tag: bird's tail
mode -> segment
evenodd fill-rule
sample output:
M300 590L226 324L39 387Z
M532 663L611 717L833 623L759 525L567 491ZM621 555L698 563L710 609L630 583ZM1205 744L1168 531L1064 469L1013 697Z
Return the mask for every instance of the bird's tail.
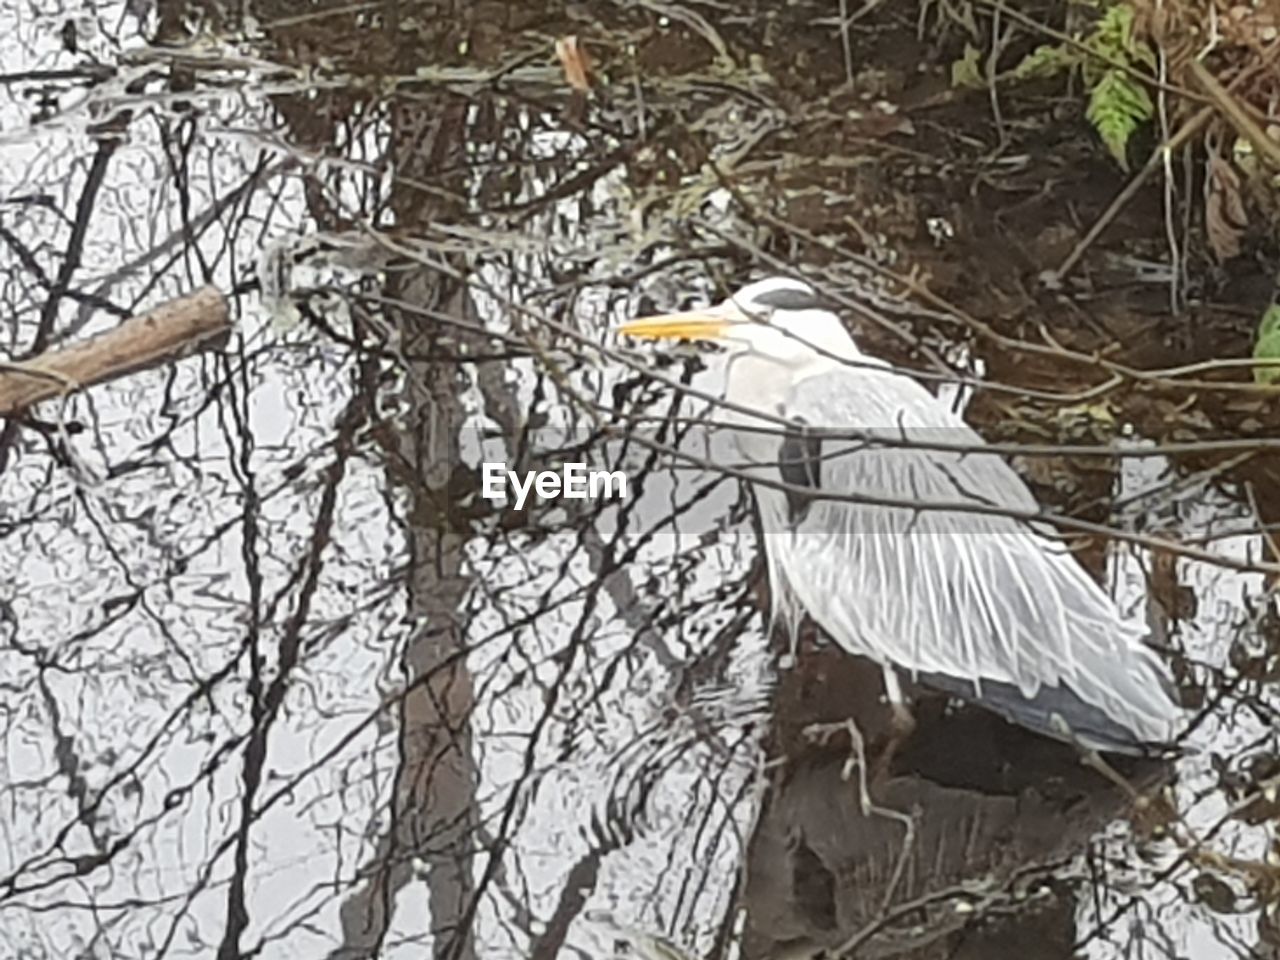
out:
M1034 695L1028 697L1014 684L984 679L980 684L944 674L920 673L916 678L925 685L990 710L1019 725L1038 733L1098 751L1136 756L1168 755L1178 749L1170 743L1144 740L1128 727L1113 719L1099 707L1085 701L1067 685L1053 686L1044 683Z

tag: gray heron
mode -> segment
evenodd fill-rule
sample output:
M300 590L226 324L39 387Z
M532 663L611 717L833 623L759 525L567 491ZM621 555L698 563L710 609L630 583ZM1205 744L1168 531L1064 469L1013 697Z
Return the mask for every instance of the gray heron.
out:
M1039 507L1023 479L947 404L906 373L861 352L839 318L804 281L779 277L758 281L711 307L632 320L617 329L629 337L715 341L728 351L724 396L742 457L775 483L752 483L764 544L775 623L787 623L793 635L805 612L843 649L880 664L896 719L911 727L896 670L945 693L975 702L1031 730L1097 750L1141 754L1170 745L1182 716L1166 664L1144 641L1145 633L1086 572L1052 530L1026 520ZM817 495L798 498L797 486ZM850 430L869 431L860 440Z

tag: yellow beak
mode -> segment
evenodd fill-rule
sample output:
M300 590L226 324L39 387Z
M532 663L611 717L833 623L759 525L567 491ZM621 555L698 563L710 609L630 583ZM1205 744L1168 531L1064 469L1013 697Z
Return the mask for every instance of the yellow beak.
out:
M689 339L698 340L722 338L733 324L722 308L711 307L695 310L672 313L634 319L618 326L615 332L627 336L651 339Z

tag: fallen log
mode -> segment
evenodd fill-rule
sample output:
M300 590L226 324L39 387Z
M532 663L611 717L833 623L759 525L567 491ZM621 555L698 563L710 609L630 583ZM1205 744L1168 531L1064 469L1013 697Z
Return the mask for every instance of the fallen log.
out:
M79 343L57 347L30 359L17 362L0 361L0 416L13 414L40 401L69 394L84 387L111 380L174 360L211 346L231 329L227 302L219 290L209 285L192 293L167 302L147 312L125 320L116 327Z

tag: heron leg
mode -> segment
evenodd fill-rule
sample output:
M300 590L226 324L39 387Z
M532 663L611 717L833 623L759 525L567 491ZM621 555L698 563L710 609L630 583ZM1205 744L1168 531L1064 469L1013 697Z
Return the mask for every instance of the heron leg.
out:
M895 670L892 666L884 665L882 671L885 692L891 710L894 732L899 740L904 740L913 733L916 727L916 721L906 700Z
M889 735L884 748L879 752L872 775L872 780L878 782L888 777L897 750L914 733L917 724L903 693L897 674L892 666L882 665L882 672L885 691L891 714Z
M787 651L779 657L778 664L780 669L787 670L795 668L798 663L799 629L797 625L793 625L787 630L788 646Z

